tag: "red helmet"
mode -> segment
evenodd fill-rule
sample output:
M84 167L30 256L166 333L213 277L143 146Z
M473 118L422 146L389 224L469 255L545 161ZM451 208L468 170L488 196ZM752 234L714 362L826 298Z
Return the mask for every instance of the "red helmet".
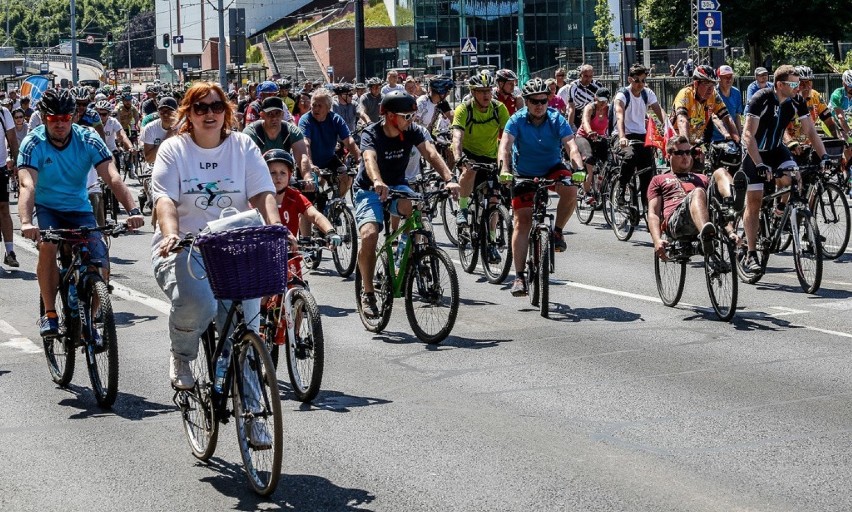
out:
M715 70L711 66L704 64L706 65L700 65L696 67L692 75L693 80L698 81L706 81L714 83L717 83L717 80Z

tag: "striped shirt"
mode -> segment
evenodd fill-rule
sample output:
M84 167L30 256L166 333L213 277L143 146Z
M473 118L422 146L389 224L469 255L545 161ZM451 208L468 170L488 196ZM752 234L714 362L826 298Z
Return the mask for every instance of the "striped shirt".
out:
M582 113L584 106L594 101L595 93L603 86L599 81L593 80L588 86L584 86L578 79L570 84L568 95L568 105L573 104L575 109L575 118L574 120L575 126L580 126L582 119Z

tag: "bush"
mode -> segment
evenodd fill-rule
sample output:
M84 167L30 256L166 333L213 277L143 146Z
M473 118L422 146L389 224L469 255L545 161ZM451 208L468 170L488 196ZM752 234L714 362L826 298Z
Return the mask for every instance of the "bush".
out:
M830 72L829 55L825 49L823 41L813 36L799 37L787 35L772 36L769 47L772 59L773 69L783 64L810 66L815 73Z

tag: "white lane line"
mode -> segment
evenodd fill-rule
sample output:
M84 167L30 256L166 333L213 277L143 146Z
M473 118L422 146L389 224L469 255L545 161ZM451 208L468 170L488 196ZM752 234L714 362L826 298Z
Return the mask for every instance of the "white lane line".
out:
M803 328L814 331L820 332L825 334L834 335L838 336L852 339L852 334L843 332L830 330L811 326L804 325Z
M801 310L785 307L777 306L773 306L768 308L782 311L778 313L767 314L767 316L774 317L786 316L788 315L803 314L810 313L806 310Z
M113 286L113 294L118 297L128 300L137 302L147 306L163 314L168 315L170 312L170 304L162 300L151 297L143 293L123 285L112 279L110 284Z
M848 310L852 310L852 299L846 299L829 303L819 304L813 305L816 307L827 309L842 311Z
M15 336L19 336L21 333L4 320L0 320L0 332L11 335Z
M0 346L13 348L29 354L40 353L43 351L41 347L28 338L13 338L6 342L0 343Z

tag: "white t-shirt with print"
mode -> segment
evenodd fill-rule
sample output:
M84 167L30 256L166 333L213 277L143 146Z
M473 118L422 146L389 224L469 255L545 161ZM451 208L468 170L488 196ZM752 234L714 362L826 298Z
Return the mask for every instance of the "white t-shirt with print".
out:
M6 107L0 107L0 115L2 115L3 121L3 126L5 127L3 136L5 137L5 131L11 129L15 129L14 121L10 112ZM4 137L3 142L4 143L0 143L0 162L4 165L7 158L9 156L7 148L7 144Z
M625 134L645 134L647 129L646 126L646 115L650 106L658 102L657 97L651 88L645 88L648 99L647 106L644 101L641 94L638 96L632 96L628 105L624 113L624 120ZM623 92L619 91L615 96L614 101L620 101L626 104L626 98Z
M110 151L114 151L118 148L116 143L118 131L122 130L121 124L119 122L116 118L110 116L103 125L104 133L106 137L105 142Z
M143 127L140 137L143 143L151 145L158 146L166 139L167 131L162 126L162 119L157 119L154 121L150 122Z
M151 187L154 206L160 198L172 199L177 205L179 234L196 233L205 228L208 222L219 218L224 207L232 207L242 212L250 209L248 199L263 192L276 193L266 164L257 146L248 135L233 131L218 147L210 149L198 147L188 133L166 139L159 147L153 170ZM152 248L155 252L162 238L158 225L152 241Z

